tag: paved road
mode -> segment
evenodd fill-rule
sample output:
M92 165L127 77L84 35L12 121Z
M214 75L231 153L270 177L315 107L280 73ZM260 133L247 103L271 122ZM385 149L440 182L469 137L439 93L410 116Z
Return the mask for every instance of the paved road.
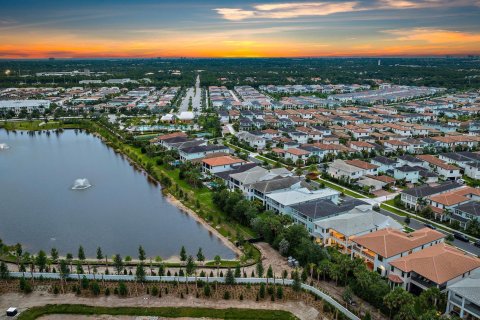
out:
M221 283L225 282L225 278L217 277L196 277L152 276L146 276L144 281L153 282L157 282L161 281L168 282L193 282L200 280L207 282L217 282ZM306 284L301 284L302 288L317 295L332 304L348 318L352 320L360 320L360 319L322 290ZM111 275L77 274L70 274L68 278L73 279L77 279L85 277L91 280L95 279L109 281L136 281L135 276L125 275ZM288 279L268 278L236 278L235 283L248 283L252 284L269 283L284 284L289 286L293 284L293 280ZM34 278L53 279L60 279L60 275L57 273L33 273ZM32 274L28 272L11 272L9 276L16 278L30 278Z
M181 105L180 106L179 112L188 111L188 109L190 98L192 98L192 108L193 110L197 109L197 113L201 111L201 95L200 80L200 76L197 76L195 87L188 88L187 91L186 95L182 101Z

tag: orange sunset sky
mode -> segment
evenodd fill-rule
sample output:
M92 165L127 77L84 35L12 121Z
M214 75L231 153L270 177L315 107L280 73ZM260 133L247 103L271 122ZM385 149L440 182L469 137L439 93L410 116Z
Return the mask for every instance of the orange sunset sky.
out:
M300 1L154 1L147 0L129 1L116 0L98 1L85 0L81 1L7 1L3 0L0 21L0 58L43 58L47 57L70 58L99 57L256 57L333 56L459 55L470 54L480 54L480 0L414 0Z

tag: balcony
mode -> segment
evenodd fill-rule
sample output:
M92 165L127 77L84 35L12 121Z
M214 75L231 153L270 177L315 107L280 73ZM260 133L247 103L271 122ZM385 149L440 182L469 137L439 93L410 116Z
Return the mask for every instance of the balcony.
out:
M420 287L424 289L426 289L437 286L437 284L425 278L420 276L420 275L415 274L411 276L411 280L417 284Z

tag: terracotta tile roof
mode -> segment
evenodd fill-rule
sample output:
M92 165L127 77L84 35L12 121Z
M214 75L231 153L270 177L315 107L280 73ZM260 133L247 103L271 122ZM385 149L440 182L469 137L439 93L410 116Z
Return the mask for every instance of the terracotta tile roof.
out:
M459 170L459 168L455 166L449 164L439 159L432 155L418 155L417 158L424 161L436 166L440 167L446 170Z
M368 177L376 180L381 181L385 183L395 183L396 181L397 180L393 178L388 176L382 175L377 176L369 175L365 175Z
M389 274L388 277L389 280L395 283L403 283L403 281L401 277L397 275L393 274Z
M165 140L177 137L187 137L187 134L183 132L173 132L175 133L166 134L159 136L153 139L159 141Z
M391 257L431 242L442 239L446 236L438 231L427 228L420 229L408 234L396 229L387 228L374 232L353 238L352 241L386 258Z
M245 161L241 159L231 156L222 156L218 157L205 159L202 162L207 164L211 166L220 166L233 164L240 163L244 163Z
M352 146L352 145L355 146L365 148L373 148L375 147L371 144L367 142L361 141L353 141L349 144Z
M303 155L307 155L311 153L310 152L303 150L295 148L291 148L287 150L286 149L286 153L288 153L299 156Z
M464 254L463 252L451 246L441 243L424 249L402 258L396 259L389 264L405 272L409 272L413 271L425 278L438 284L442 284L463 274L480 267L480 259Z
M372 164L361 160L355 159L353 160L346 160L345 163L363 169L368 170L378 168L378 166Z
M480 190L475 188L465 186L467 187L462 188L441 194L435 195L429 197L430 200L444 205L449 206L470 200L469 195L475 195L480 196Z

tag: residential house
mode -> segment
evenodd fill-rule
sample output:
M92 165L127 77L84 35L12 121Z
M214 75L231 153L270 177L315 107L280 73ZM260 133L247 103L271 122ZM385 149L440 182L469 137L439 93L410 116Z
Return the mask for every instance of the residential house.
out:
M436 186L424 185L404 190L401 193L401 202L408 208L416 210L427 204L426 199L427 197L448 192L463 187L462 185L451 181L447 181ZM423 206L421 202L425 202Z
M415 294L419 294L423 291L433 287L438 288L441 292L445 291L448 287L470 275L475 270L480 268L480 259L466 254L455 247L442 243L437 244L390 262L391 268L389 277L390 281L402 286L405 289ZM394 280L392 279L394 275L396 276Z
M406 233L399 229L386 228L381 230L363 235L355 237L351 240L354 244L352 251L352 257L364 259L367 266L370 270L375 271L386 277L391 270L390 265L391 262L423 249L429 246L437 244L444 241L445 235L438 231L427 228L423 228L410 233Z
M469 276L455 283L448 286L448 301L446 311L447 314L454 315L466 320L476 320L480 319L480 270L473 270Z
M202 146L196 146L183 148L178 150L181 161L189 161L202 158L209 154L222 152L229 153L229 148L225 146L221 145L204 145Z
M432 155L420 155L416 157L424 162L423 166L427 166L433 168L438 174L446 179L455 180L461 177L460 168L453 165L447 163Z
M361 205L343 214L318 221L314 223L314 235L316 242L328 246L338 246L344 253L349 253L353 244L352 240L355 236L359 236L386 228L402 229L402 225L392 218L383 215L373 210L370 205Z
M234 169L234 167L248 163L244 160L233 156L223 156L211 158L207 158L202 160L202 171L212 174L226 171Z

